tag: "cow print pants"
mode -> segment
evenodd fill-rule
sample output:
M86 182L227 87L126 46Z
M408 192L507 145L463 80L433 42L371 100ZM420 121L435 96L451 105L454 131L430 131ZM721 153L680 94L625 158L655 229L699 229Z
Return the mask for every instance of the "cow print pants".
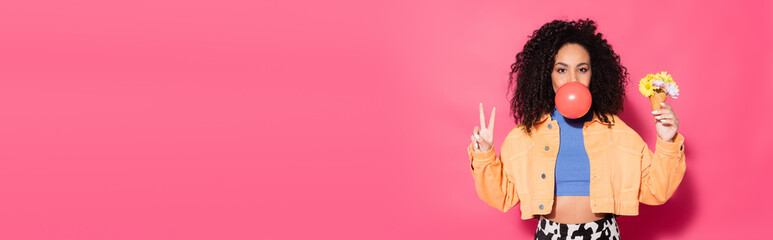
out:
M612 214L608 214L605 218L591 222L576 224L568 224L556 222L547 219L541 215L537 226L534 240L602 240L620 240L620 236L616 217Z

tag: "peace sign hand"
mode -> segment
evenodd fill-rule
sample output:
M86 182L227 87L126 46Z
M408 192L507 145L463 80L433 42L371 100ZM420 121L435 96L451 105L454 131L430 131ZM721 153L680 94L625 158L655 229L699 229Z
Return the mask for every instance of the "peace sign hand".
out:
M473 135L471 137L472 142L474 147L474 151L479 152L487 152L492 149L493 141L493 134L495 115L495 106L492 110L491 115L488 126L485 125L485 117L482 102L479 106L480 118L480 123L481 127L477 126L474 127Z

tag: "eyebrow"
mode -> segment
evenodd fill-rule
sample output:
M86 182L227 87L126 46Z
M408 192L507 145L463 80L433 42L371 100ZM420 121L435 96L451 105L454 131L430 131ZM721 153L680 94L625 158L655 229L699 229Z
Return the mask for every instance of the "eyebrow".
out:
M566 67L568 67L568 64L561 62L559 62L554 65L562 65ZM584 62L577 65L577 67L578 67L582 65L588 65L589 67L589 64Z

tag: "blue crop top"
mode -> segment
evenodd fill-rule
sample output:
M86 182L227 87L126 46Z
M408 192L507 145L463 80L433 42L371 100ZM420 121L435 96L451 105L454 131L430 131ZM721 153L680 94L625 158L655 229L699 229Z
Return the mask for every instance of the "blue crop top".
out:
M584 139L582 131L585 122L592 120L592 112L588 111L585 116L576 119L564 118L554 106L554 110L551 114L552 119L557 121L560 131L560 140L558 156L557 155L555 170L555 196L589 196L590 180L590 166L589 159L584 144Z

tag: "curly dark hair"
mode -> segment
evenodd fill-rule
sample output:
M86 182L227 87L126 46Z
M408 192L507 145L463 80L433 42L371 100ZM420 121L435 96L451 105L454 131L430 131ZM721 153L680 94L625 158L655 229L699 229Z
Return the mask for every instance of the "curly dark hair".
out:
M529 135L542 115L552 113L555 105L555 93L552 86L551 74L557 52L564 45L568 43L575 43L580 45L588 51L591 61L591 77L589 88L593 100L589 111L599 115L601 120L611 128L611 122L607 115L622 113L628 74L627 70L620 62L620 58L603 37L601 33L596 33L596 26L594 21L587 19L571 22L556 20L545 24L531 35L521 51L516 56L516 61L511 66L511 71L509 75L508 94L514 89L514 94L510 102L512 113L518 126Z

